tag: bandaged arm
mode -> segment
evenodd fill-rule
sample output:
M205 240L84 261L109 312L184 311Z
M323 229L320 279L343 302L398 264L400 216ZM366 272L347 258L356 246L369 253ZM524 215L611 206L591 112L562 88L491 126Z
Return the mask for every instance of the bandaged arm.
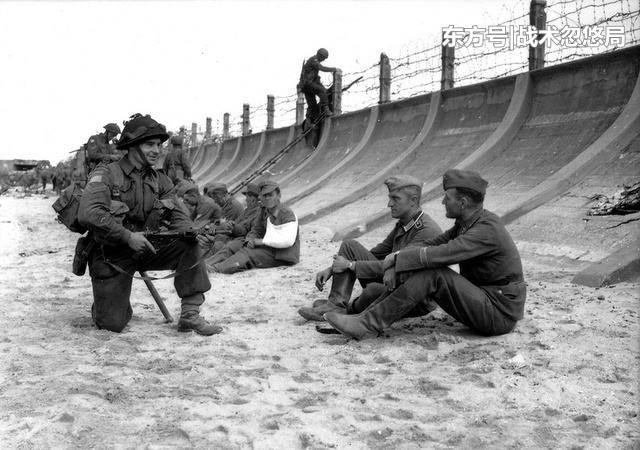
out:
M295 243L298 231L298 222L297 217L294 216L295 220L278 225L274 225L268 217L267 222L266 232L262 240L263 245L281 249L290 247Z

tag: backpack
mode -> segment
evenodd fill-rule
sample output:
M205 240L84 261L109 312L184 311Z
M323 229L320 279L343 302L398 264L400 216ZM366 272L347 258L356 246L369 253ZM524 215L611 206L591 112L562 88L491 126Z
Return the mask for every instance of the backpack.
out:
M83 191L83 190L77 182L74 182L62 191L60 197L53 203L52 207L57 214L57 221L66 226L70 231L82 234L86 233L86 229L78 223L78 213L80 201Z
M70 231L83 234L88 230L78 222L78 214L80 201L84 189L76 181L62 191L60 197L53 203L52 207L57 214L57 221L67 227ZM117 170L111 170L110 173L113 177L112 196L119 196L119 186L123 183L124 175L119 165Z

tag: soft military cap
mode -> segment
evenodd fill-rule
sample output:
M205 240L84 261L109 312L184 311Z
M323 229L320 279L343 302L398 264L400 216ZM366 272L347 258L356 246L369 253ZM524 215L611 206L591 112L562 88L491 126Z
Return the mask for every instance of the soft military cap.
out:
M182 197L187 193L194 190L198 193L198 189L197 185L191 182L186 180L182 180L176 187L176 192L179 197Z
M217 182L209 182L211 183L207 183L204 187L204 192L206 193L210 192L219 191L226 193L228 192L227 185L223 183Z
M454 169L449 169L443 176L443 186L444 190L452 188L464 188L469 189L484 195L488 186L488 182L481 177L479 173L473 171Z
M279 186L275 181L271 180L264 180L258 185L260 194L265 194L274 191L275 189L279 189Z
M422 187L422 182L418 178L408 175L397 175L389 178L384 182L390 192L400 189L404 187L413 186L418 187L420 190Z
M243 188L242 194L246 195L248 194L252 194L256 196L258 196L260 192L259 187L257 184L253 183L248 183L244 189Z

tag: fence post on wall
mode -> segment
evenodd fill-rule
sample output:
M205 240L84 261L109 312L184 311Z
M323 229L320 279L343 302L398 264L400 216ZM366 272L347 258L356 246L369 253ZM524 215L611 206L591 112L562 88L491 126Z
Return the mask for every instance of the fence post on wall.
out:
M223 139L228 139L230 134L229 133L229 124L230 114L228 113L224 113L223 118L223 136L222 134Z
M390 101L391 72L390 64L388 56L384 53L380 53L380 64L379 87L380 85L379 94L379 103L385 103Z
M270 130L274 128L274 96L272 95L268 95L267 98L267 121L266 130Z
M338 70L333 73L333 81L332 94L333 106L332 110L334 115L338 115L341 114L342 86L342 70Z
M300 125L304 122L305 118L304 107L305 109L305 102L304 95L299 89L297 93L296 106L296 125Z
M529 20L530 18L530 25L535 27L538 30L546 30L546 14L545 10L546 4L546 0L531 0L530 5ZM539 44L535 47L529 45L529 71L544 68L545 48L545 44ZM537 38L538 42L544 36L538 32Z
M197 144L197 123L192 123L191 130L191 136L190 143L191 147L195 147Z
M453 46L446 46L442 45L441 66L441 90L445 90L450 89L454 87L455 47ZM442 42L444 42L444 31L442 37Z
M208 117L206 119L206 125L204 139L205 143L209 143L211 141L212 133L212 118Z
M251 134L250 116L250 105L246 103L244 105L243 103L242 125L242 136L245 136Z

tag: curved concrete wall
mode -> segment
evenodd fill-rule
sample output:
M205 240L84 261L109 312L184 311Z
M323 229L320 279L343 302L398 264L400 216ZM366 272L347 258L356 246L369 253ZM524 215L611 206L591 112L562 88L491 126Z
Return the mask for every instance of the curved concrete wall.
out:
M218 174L218 179L209 181L229 182L238 174L243 171L254 162L259 155L264 142L264 132L247 136L241 138L238 151L234 158L224 170L223 172Z
M383 179L395 173L408 173L423 179L424 208L441 210L435 199L441 195L441 175L447 169L453 167L478 170L490 183L486 206L503 214L506 220L513 220L561 193L577 182L596 166L617 154L639 135L640 129L636 117L640 109L633 101L639 73L640 46L630 48L520 75L416 97L338 116L325 121L319 145L316 150L300 142L261 177L272 177L281 183L284 198L290 203L303 223L313 220L337 231L335 238L352 237L389 222ZM233 183L239 183L301 132L298 126L246 137L241 146L238 138L223 143L215 164L208 162L202 151L194 153L194 165L202 166L197 178L200 183L220 176Z
M251 175L282 150L287 144L293 140L294 136L294 127L285 127L266 131L262 133L262 141L258 143L260 150L255 152L255 156L249 164L232 178L227 181L230 187L239 183Z
M203 185L212 181L217 181L217 177L231 164L238 153L238 151L242 138L239 137L226 140L221 144L218 154L208 165L204 162L203 169L196 174L194 178L198 184Z

